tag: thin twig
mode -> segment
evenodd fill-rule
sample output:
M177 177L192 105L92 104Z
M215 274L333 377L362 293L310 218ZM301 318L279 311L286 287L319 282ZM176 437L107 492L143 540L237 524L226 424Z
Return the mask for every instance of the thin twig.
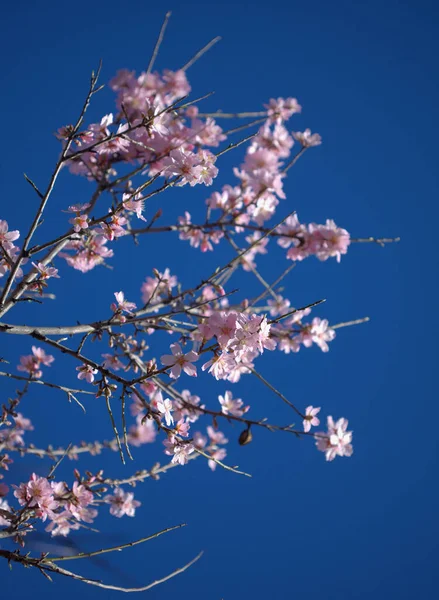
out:
M111 552L118 551L138 545L159 537L164 534L181 528L187 525L183 523L176 526L166 528L149 536L140 539L135 541L124 544L87 553L83 552L76 555L50 558L44 558L42 562L56 562L68 560L73 560L92 557Z
M196 53L181 69L182 71L186 71L187 70L212 47L218 42L222 39L219 35L213 39Z
M163 23L160 30L159 35L154 48L148 67L146 71L146 75L149 75L151 72L158 54L164 35L169 19L171 15L171 11L168 11L165 16Z

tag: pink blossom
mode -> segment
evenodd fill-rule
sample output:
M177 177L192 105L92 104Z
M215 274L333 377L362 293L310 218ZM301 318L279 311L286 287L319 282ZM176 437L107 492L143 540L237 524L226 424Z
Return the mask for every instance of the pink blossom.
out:
M51 532L51 535L54 536L60 535L65 537L69 534L71 530L76 530L80 528L80 523L73 521L73 517L68 510L64 510L60 513L56 513L52 516L51 521L47 527L46 526L46 531Z
M51 278L51 277L58 278L59 278L58 271L56 268L47 266L40 262L41 263L32 263L32 264L37 270L39 274L41 280L45 280Z
M6 499L1 497L0 498L0 526L5 527L7 527L11 524L7 517L5 513L10 513L12 519L13 515L10 512L10 507Z
M163 76L164 86L164 90L166 94L170 94L174 98L182 98L190 93L191 89L187 79L185 71L181 70L173 71L165 69Z
M316 408L312 406L307 406L305 413L305 417L303 421L304 432L309 432L312 426L319 426L320 422L316 415L320 412L321 408L320 407Z
M177 463L181 465L187 464L189 455L194 451L194 447L191 443L179 441L178 439L171 435L162 443L166 446L165 454L172 456L171 463Z
M42 372L39 367L40 363L36 360L34 356L30 355L20 356L20 363L17 367L17 370L28 373L30 377L35 378L33 379L38 379L42 377Z
M171 151L168 158L167 156L162 162L165 167L164 174L166 176L175 176L180 178L178 185L184 185L188 183L192 186L197 185L200 171L198 158L196 154L183 149L177 149Z
M217 176L218 172L218 168L213 165L216 161L216 156L207 150L199 149L197 156L199 163L198 179L198 183L203 183L207 186L212 185L213 179Z
M161 358L161 363L168 367L172 367L170 373L171 378L177 379L180 375L182 370L187 374L191 376L197 376L197 368L192 364L198 360L199 356L192 350L185 354L183 352L179 343L175 343L170 346L173 355L163 355Z
M193 438L193 443L196 447L201 449L205 447L207 445L208 441L207 437L202 434L202 433L198 431L194 433Z
M41 378L42 372L40 368L41 364L46 366L50 366L55 359L52 355L47 355L44 350L35 346L32 346L32 355L22 356L20 358L20 365L16 366L19 371L27 372L32 378L37 379Z
M293 135L296 140L300 142L303 147L311 147L320 145L322 143L322 139L320 135L316 133L311 134L311 130L307 128L304 132L293 132Z
M271 307L269 312L271 316L276 317L288 313L290 306L290 301L284 298L280 295L276 295L276 299L269 299L267 303Z
M135 195L124 193L122 197L123 206L125 210L130 212L134 212L138 218L146 222L146 218L142 214L144 207L144 201L141 196L141 194L137 194Z
M248 406L243 406L244 404L241 399L232 399L232 392L226 391L223 396L219 395L218 399L221 405L221 409L222 413L226 415L230 415L240 417L248 411L250 407Z
M216 468L218 463L215 461L221 461L226 457L227 453L226 449L224 448L218 448L214 450L211 450L210 455L212 458L208 460L208 464L209 468L214 472Z
M45 499L53 500L52 488L49 482L46 478L38 476L33 472L28 483L21 483L18 487L15 486L14 496L18 499L19 504L23 506L27 505L30 507L36 507L42 505Z
M238 315L234 312L226 313L228 312L214 312L208 320L207 325L212 335L206 338L208 339L214 335L215 335L220 345L224 348L228 346L235 336L237 319Z
M150 302L154 304L159 302L161 297L171 294L172 290L177 284L177 277L170 274L169 268L166 268L164 272L155 271L156 277L147 277L141 288L142 296L142 301L146 304Z
M169 427L174 424L174 420L172 416L173 407L173 403L170 399L167 399L157 402L157 410L164 416L166 424Z
M220 355L215 355L207 362L201 367L204 372L208 368L208 372L212 374L217 380L222 379L226 379L236 365L236 362L232 355L224 351L219 354Z
M66 249L77 252L73 255L63 252L58 255L65 258L68 264L74 268L84 273L89 271L98 265L103 263L105 258L109 258L113 256L113 251L106 247L107 240L103 235L99 235L92 230L90 235L87 239L75 240L66 245Z
M34 346L32 346L32 352L37 361L42 364L46 366L49 366L54 362L55 358L51 355L47 355L44 350L38 347Z
M335 330L330 328L327 320L315 317L312 322L311 326L306 327L301 335L302 339L302 343L306 346L311 345L307 343L309 338L313 342L318 345L323 352L329 351L328 341L332 341L336 336Z
M269 242L268 236L259 242L258 242L262 234L259 232L255 232L254 234L245 238L249 245L249 249L243 256L241 260L243 269L247 271L250 271L256 267L254 259L257 254L267 254L268 250L267 251L266 247Z
M76 367L77 372L78 370L78 376L77 374L78 379L85 379L88 383L92 383L94 380L94 376L98 373L98 369L95 368L88 364L84 363L82 366Z
M80 204L72 205L68 207L68 212L78 213L78 214L88 209L91 205L88 203L83 203L85 204Z
M85 214L81 214L76 216L71 219L69 219L69 221L73 226L74 231L78 233L82 230L87 229L89 225L89 220L87 215Z
M12 242L16 240L21 236L18 230L10 231L8 229L8 223L4 220L0 220L0 245L6 250L10 249L13 245Z
M315 436L317 448L321 451L325 452L327 461L332 461L337 456L351 456L353 452L352 443L352 431L347 431L348 423L347 419L341 418L335 423L332 416L328 416L327 423L328 431L325 433L316 433Z
M181 395L180 393L182 399L176 398L174 401L175 410L174 415L176 420L180 420L184 418L190 423L195 423L198 419L201 413L196 407L198 407L200 403L200 397L191 394L190 390L182 390Z
M180 419L176 424L175 429L176 433L181 436L184 437L188 437L189 435L190 423L184 420L185 419Z
M81 485L76 480L73 484L71 497L67 505L69 512L79 521L92 522L97 515L97 510L88 508L88 505L92 503L94 499L93 493L82 484Z
M228 440L222 432L214 429L212 426L208 426L207 431L209 438L211 444L219 445L220 444L227 444Z
M111 306L112 311L121 313L125 312L132 316L134 311L137 307L135 303L127 301L124 296L124 294L121 290L120 292L114 292L115 299L116 297L117 304L113 303Z
M324 261L331 257L336 257L337 262L340 262L342 254L346 254L349 246L351 242L350 235L347 230L337 227L333 220L328 219L325 225L318 225L311 223L308 227L309 232L313 240L309 242L313 252L319 260Z
M119 518L125 515L127 516L134 517L136 508L140 506L140 502L134 499L134 494L131 492L125 492L122 488L116 487L113 494L106 495L103 501L111 505L110 510L110 514Z
M131 426L129 430L128 439L130 444L134 446L139 447L144 444L151 443L155 441L157 433L153 420L149 419L144 420L142 414L139 414L136 418L136 425Z
M106 353L101 355L104 358L103 367L107 369L111 369L115 371L125 368L125 366L116 355Z
M288 120L293 114L301 112L301 107L295 98L279 98L277 100L271 98L268 105L264 105L267 110L267 114L271 121L280 123L285 120Z
M223 132L222 128L211 118L209 117L204 121L195 117L199 114L192 110L197 107L191 106L186 111L186 115L192 119L191 124L191 134L190 138L193 143L198 144L217 147L221 141L225 140L227 136Z

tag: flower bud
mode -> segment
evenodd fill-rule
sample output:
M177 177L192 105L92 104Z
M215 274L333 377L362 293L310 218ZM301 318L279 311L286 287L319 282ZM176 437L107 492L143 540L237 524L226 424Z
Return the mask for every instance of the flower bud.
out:
M251 443L253 438L252 433L250 428L248 428L241 432L238 441L241 446Z

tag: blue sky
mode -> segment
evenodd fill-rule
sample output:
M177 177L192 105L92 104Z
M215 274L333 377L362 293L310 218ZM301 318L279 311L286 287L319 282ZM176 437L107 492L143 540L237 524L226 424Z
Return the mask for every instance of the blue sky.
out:
M292 356L278 354L261 359L259 370L299 405L322 405L324 413L347 417L354 432L354 456L329 463L307 441L257 431L254 443L242 449L231 442L229 461L254 474L251 480L220 470L213 475L201 461L137 488L142 505L136 520L100 518L101 541L82 533L77 540L83 550L120 543L177 523L188 522L188 528L108 559L109 571L98 565L81 565L82 573L131 586L162 576L204 549L203 559L185 574L149 593L158 599L199 597L224 600L304 597L334 600L437 597L438 528L436 338L438 182L437 168L438 90L438 10L433 2L388 0L351 3L339 0L277 3L148 3L84 2L16 2L3 9L1 47L1 98L3 150L0 162L1 218L6 218L14 229L24 229L37 200L21 175L24 171L43 188L59 152L53 131L74 119L84 95L90 71L103 58L102 81L108 81L118 68L145 69L166 9L174 11L156 67L176 69L207 41L219 34L224 39L188 72L195 96L215 90L205 109L258 110L271 97L296 95L304 109L291 126L300 130L308 126L322 134L324 145L308 153L294 167L285 186L288 210L296 209L303 223L332 218L354 236L401 236L401 243L383 248L366 244L353 245L340 264L309 259L291 272L286 291L297 306L325 297L328 301L315 313L336 322L370 315L369 324L340 331L327 355L314 348ZM94 320L107 307L117 279L131 300L138 300L141 281L154 268L171 267L185 283L212 269L212 259L170 238L143 239L137 257L125 248L114 261L114 271L96 270L85 277L71 271L53 285L60 303L24 309L14 320L43 324ZM38 392L30 396L24 412L36 423L35 444L112 436L102 405L89 403L87 417L55 395ZM19 600L29 597L63 598L104 596L104 591L59 579L52 585L39 575L0 563L3 589ZM257 381L249 377L236 386L237 394L251 404L253 414L280 422L289 418L286 408ZM157 456L148 446L137 453L135 464L124 468L113 454L81 464L81 468L102 468L115 475L150 466ZM53 199L54 206L85 201L88 185L65 174ZM171 195L170 216L201 205L206 191L182 189ZM1 354L16 360L29 340L0 339ZM106 89L89 112L91 121L112 110L112 94ZM203 377L194 388L213 403L224 388ZM235 181L230 168L242 158L238 151L223 158L219 184ZM22 461L16 470L24 479L33 468L48 469L45 462ZM262 273L281 272L285 265L280 254L275 265L269 260L259 262ZM51 377L60 381L74 365L62 366L60 360ZM45 223L59 228L63 215L56 209ZM237 428L226 430L231 440L239 435ZM62 473L67 479L73 465L66 464ZM14 387L2 386L7 397Z

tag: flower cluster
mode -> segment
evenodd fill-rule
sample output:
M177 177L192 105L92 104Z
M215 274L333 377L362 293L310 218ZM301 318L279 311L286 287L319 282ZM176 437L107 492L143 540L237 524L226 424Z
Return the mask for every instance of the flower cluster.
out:
M110 504L110 514L119 518L125 515L127 516L134 517L136 508L140 506L140 502L134 499L134 494L131 492L125 492L121 487L116 487L113 494L106 495L104 498L104 502Z
M178 219L180 230L179 238L182 240L188 240L191 246L195 248L200 247L201 252L213 251L214 247L213 244L217 245L224 236L224 232L219 230L202 231L202 228L192 225L191 220L191 216L189 212L185 210L185 214Z
M66 252L60 252L59 256L65 259L68 265L83 273L90 271L98 265L103 264L105 260L113 256L113 250L106 246L108 239L109 238L97 232L97 230L92 230L86 235L82 235L79 239L75 239L66 244L65 249L73 251L73 255Z
M23 356L20 357L20 363L17 367L18 370L27 373L32 379L38 379L42 377L41 365L50 366L55 359L52 355L47 355L43 349L32 345L32 354Z
M93 486L96 482L96 477L91 476L83 482L76 480L70 488L64 481L55 482L33 473L29 481L16 486L13 494L22 508L29 516L49 522L45 529L54 536L59 535L66 536L73 530L79 529L83 523L92 523L98 514ZM125 492L120 488L115 488L114 493L104 497L104 502L111 504L110 513L115 516L120 517L124 515L134 516L136 507L140 506L140 502L136 501L132 493ZM9 503L3 498L0 508L11 511ZM3 517L1 525L9 525L8 520Z
M0 448L2 449L11 450L25 445L23 437L26 431L32 431L34 428L30 419L25 418L21 413L15 413L7 423L0 431Z
M4 220L0 220L0 277L3 277L10 269L14 263L20 251L19 247L12 243L20 237L20 232L17 230L9 231L8 223ZM20 267L17 272L17 277L22 277L23 273L22 269ZM21 263L25 263L27 259L24 259Z
M328 342L333 340L336 335L335 330L329 326L328 320L316 317L309 323L303 323L302 319L310 313L311 309L306 309L301 311L297 311L279 323L272 325L272 334L278 343L278 349L287 354L293 352L297 353L300 349L302 345L307 348L315 344L325 353L329 350Z
M156 270L154 272L155 277L147 277L141 288L142 296L143 303L151 307L170 297L173 289L177 284L177 277L170 274L170 271L167 267L163 273Z
M315 434L317 448L326 454L326 460L330 461L334 460L336 456L351 456L353 452L352 443L352 431L347 431L348 423L346 419L342 418L335 422L331 416L328 416L327 421L327 432Z
M76 136L75 141L81 152L78 157L76 149L70 152L70 168L73 173L99 180L116 173L115 166L120 162L137 162L148 167L151 175L160 174L166 177L180 177L179 185L203 183L209 186L217 173L214 155L199 146L217 146L226 136L212 118L200 119L196 107L192 106L186 109L175 107L179 100L189 93L190 87L184 71L165 71L161 73L141 73L137 78L133 72L120 71L109 85L117 94L116 104L120 112L115 116L111 113ZM66 140L66 131L58 137ZM194 152L196 145L200 150Z
M288 249L287 256L288 259L300 261L314 254L319 260L324 261L331 257L335 257L339 263L342 254L346 254L349 246L351 242L349 233L344 229L337 227L333 220L327 220L325 225L318 225L314 223L307 225L300 224L296 215L291 215L285 222L277 228L277 232L280 236L277 243L283 248Z
M171 462L181 464L179 465L184 465L188 463L189 457L194 451L194 445L190 442L180 439L173 435L170 435L163 443L165 447L165 454L172 456Z
M209 316L205 322L199 326L193 337L203 343L215 337L220 348L209 361L202 366L203 371L207 369L217 379L226 379L233 382L238 381L242 373L247 373L253 366L253 360L266 349L275 350L276 343L270 334L270 325L265 317L254 314L248 315L244 313L218 311Z
M208 465L211 470L214 471L218 465L217 461L221 461L225 459L227 455L227 451L222 446L228 443L228 440L222 432L213 428L212 426L207 426L207 437L200 432L195 432L193 440L195 447L201 449L211 457L208 461Z

